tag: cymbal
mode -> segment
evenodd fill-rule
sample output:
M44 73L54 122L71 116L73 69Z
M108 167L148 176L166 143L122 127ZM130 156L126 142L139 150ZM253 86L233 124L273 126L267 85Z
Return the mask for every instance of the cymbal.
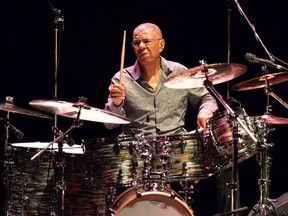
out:
M271 114L265 114L261 116L256 116L252 117L254 116L251 117L254 118L254 119L260 117L265 123L270 124L288 124L288 118L278 117L274 116Z
M84 120L96 122L108 123L123 124L127 124L131 122L126 118L111 112L92 107L86 104L82 103L79 106L80 102L75 103L65 102L66 101L52 100L33 100L29 102L30 105L40 110L44 111L61 116L72 118L76 119L77 116L79 111L79 107L82 106L81 112L79 118L79 120Z
M288 72L279 72L277 73L269 74L254 78L240 83L232 87L231 90L240 91L250 90L267 87L266 80L269 85L270 86L284 82L288 80Z
M186 70L167 79L164 85L170 88L183 89L188 88L192 88L203 87L203 83L206 78L206 74L208 78L213 84L217 84L229 81L241 75L246 72L247 68L245 65L234 63L216 63L214 64L202 65Z
M29 148L33 148L42 149L46 147L51 143L48 142L26 142L22 143L12 143L11 146L18 147ZM63 152L71 154L84 154L84 148L83 146L78 144L75 144L71 146L67 145L69 144L63 143ZM55 151L58 151L58 143L54 143L49 146L49 149L55 149Z
M14 105L14 104L7 102L0 104L0 110L8 112L15 113L37 117L50 119L54 119L53 118L49 116L36 111L31 110L24 108L19 107Z

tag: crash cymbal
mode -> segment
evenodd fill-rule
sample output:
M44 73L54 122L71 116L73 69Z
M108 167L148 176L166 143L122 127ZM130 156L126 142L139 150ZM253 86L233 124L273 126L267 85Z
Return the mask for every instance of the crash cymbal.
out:
M270 124L288 124L288 118L278 117L274 116L271 114L265 114L261 116L255 116L253 117L252 115L252 118L256 119L257 118L261 118L265 123Z
M50 143L48 142L25 142L23 143L12 143L11 146L15 147L32 148L42 149L47 147ZM63 143L63 152L70 154L84 154L84 148L83 146L78 144L74 144L71 146L65 143ZM49 146L49 149L53 149L56 151L58 151L58 143L54 143Z
M268 83L270 86L284 82L288 80L288 72L279 72L277 73L269 74L265 75L255 78L242 82L232 87L231 90L240 91L251 90L261 88L263 88L267 86Z
M29 115L30 116L44 118L51 119L53 118L49 116L38 112L36 111L31 110L24 108L19 107L14 105L13 103L5 102L0 104L0 110L8 112L21 114L25 115Z
M127 124L131 122L126 118L111 112L92 107L84 103L78 103L80 102L72 103L63 101L55 100L33 100L29 102L30 105L40 110L44 111L61 116L77 119L76 118L78 114L80 105L82 107L81 112L79 118L79 120L84 120L96 122L108 123L123 124Z
M215 64L201 65L184 71L171 77L167 79L164 85L170 88L183 89L188 88L192 88L203 87L203 82L206 78L206 74L209 80L213 84L217 84L221 83L226 82L235 78L246 72L247 68L245 65L234 63L217 63Z

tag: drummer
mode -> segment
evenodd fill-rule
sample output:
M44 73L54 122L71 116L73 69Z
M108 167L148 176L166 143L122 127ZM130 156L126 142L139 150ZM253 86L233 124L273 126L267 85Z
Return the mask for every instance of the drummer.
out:
M206 121L214 115L218 110L217 102L205 87L200 87L185 89L175 89L166 87L165 80L170 77L187 70L187 67L177 62L166 60L161 54L165 47L165 43L160 28L156 25L152 23L143 23L135 28L133 34L132 46L137 59L134 65L125 68L121 74L121 70L112 77L111 84L109 88L109 95L107 103L105 105L105 109L111 112L124 116L129 119L132 123L122 125L122 133L125 135L131 135L140 133L146 136L170 135L181 134L187 132L185 128L185 117L188 106L192 106L197 113L197 125L199 129L206 129ZM104 125L109 129L113 129L120 125L110 123ZM223 204L228 201L219 200L217 201Z
M122 130L123 134L141 133L146 136L182 134L185 130L185 115L189 104L198 111L197 120L198 127L202 129L206 129L206 120L213 116L218 109L216 99L209 93L205 87L201 87L186 89L175 89L169 88L164 85L165 80L171 76L187 70L187 67L177 62L166 60L161 54L165 47L165 41L162 36L162 32L158 26L152 23L144 23L134 28L132 46L137 59L134 65L124 69L123 73L118 72L113 76L109 90L109 94L108 101L105 105L105 109L114 113L122 115L129 119L131 123L122 125ZM104 124L109 129L113 129L120 125L110 124ZM122 83L118 82L123 79Z

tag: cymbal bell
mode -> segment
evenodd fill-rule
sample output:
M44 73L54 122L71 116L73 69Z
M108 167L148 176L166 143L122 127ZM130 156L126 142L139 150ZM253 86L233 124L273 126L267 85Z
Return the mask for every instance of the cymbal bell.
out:
M36 111L31 110L24 108L19 107L14 105L13 103L5 101L7 102L3 103L0 103L0 110L8 112L21 114L30 116L42 118L53 119L53 118L49 116Z
M238 91L252 90L260 88L262 88L270 86L284 82L288 80L288 72L277 72L279 73L268 74L258 77L242 82L232 87L231 90Z
M257 118L261 118L265 123L270 124L288 124L288 118L278 117L272 115L272 114L267 113L263 114L265 115L257 116L252 117L254 116L251 117L255 119Z
M241 75L246 72L247 68L245 65L234 63L214 63L216 64L201 65L184 71L180 73L170 77L165 81L164 85L170 88L182 89L203 87L203 83L206 79L206 75L212 84L217 84L229 81Z
M79 120L84 120L96 122L108 123L123 124L127 124L131 122L128 119L124 117L108 111L92 107L84 103L79 102L73 103L57 100L33 100L29 102L30 105L40 110L48 112L57 115L76 119L79 111L81 109L78 107L82 107L79 118Z

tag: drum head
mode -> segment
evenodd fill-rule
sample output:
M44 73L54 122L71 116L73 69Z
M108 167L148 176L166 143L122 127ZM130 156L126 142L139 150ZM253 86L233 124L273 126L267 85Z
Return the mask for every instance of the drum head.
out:
M122 193L115 202L114 208L115 212L115 216L126 216L130 215L145 216L193 216L193 212L186 204L181 197L172 191L169 192L165 191L146 191L142 192L133 190L135 188L130 188Z

